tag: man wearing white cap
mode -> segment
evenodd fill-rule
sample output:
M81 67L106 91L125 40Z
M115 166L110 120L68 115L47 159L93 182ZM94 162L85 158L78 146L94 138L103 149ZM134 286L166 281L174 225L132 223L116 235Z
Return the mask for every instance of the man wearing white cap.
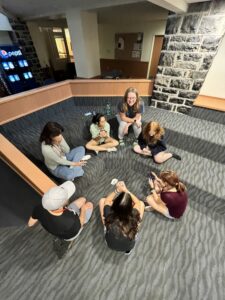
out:
M71 203L70 205L66 206L70 197L75 193L75 184L71 181L65 181L62 185L58 186L52 188L44 194L42 200L42 204L34 208L32 215L28 223L28 226L33 226L38 220L45 229L50 233L62 239L69 240L69 241L75 239L81 231L83 227L89 220L92 214L93 210L93 204L90 202L86 202L86 198L81 197Z

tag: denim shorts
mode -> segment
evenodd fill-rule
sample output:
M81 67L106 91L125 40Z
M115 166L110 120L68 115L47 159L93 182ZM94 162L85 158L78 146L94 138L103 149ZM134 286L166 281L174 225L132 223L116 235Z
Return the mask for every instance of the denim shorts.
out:
M80 210L78 206L77 207L76 203L72 202L73 203L69 204L67 208L72 211L79 216L80 216ZM87 209L86 211L84 224L85 224L90 220L92 213L92 209Z

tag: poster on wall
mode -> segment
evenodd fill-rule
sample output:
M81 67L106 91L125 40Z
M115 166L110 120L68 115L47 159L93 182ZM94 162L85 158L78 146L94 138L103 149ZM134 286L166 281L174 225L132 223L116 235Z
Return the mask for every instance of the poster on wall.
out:
M140 61L141 59L142 50L143 38L143 33L139 32L137 33L116 33L115 36L115 59L124 60L131 60Z

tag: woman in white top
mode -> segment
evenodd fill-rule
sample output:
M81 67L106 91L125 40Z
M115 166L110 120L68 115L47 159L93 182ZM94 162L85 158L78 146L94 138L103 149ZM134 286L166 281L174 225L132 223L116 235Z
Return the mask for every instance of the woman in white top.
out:
M51 173L55 176L62 179L69 180L75 180L73 178L83 176L84 172L82 168L87 162L81 159L84 158L85 153L85 149L82 145L71 150L62 135L63 130L64 131L63 127L59 124L55 122L48 122L45 126L42 132L40 137L41 147L42 153L44 157L45 164Z

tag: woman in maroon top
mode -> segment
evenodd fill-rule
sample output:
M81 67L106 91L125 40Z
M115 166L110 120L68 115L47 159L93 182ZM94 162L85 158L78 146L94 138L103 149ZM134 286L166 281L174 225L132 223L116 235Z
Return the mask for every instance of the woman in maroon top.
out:
M186 188L184 184L180 181L177 175L174 171L165 171L160 173L159 177L154 173L152 172L150 177L149 182L151 189L151 194L146 198L145 209L147 211L151 210L155 210L169 218L176 219L180 218L183 214L186 208L188 200L187 197Z

